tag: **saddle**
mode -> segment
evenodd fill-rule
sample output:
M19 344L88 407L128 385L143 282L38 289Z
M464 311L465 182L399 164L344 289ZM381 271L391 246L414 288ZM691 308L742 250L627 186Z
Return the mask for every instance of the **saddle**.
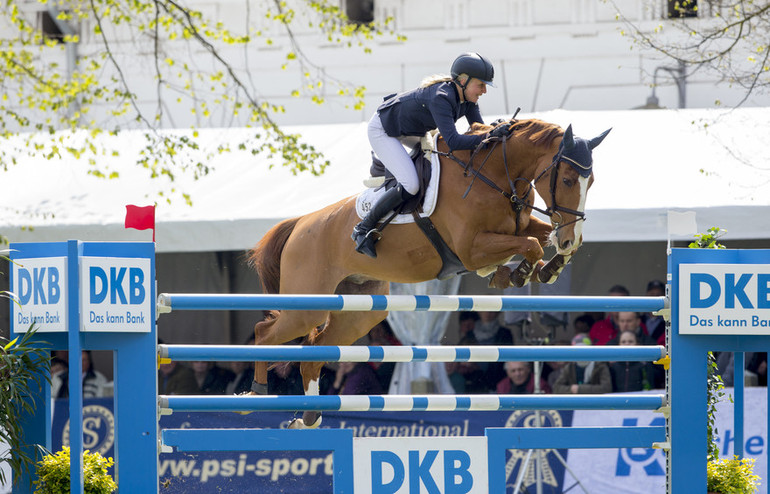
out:
M421 143L413 148L409 154L416 168L419 182L419 189L418 193L395 210L393 215L386 219L379 227L381 232L397 214L410 214L441 257L442 261L442 267L436 279L443 280L468 271L457 256L449 247L440 235L431 220L426 216L420 215L428 186L432 176L432 164L427 151L432 151L433 136L427 134L421 141ZM377 188L383 187L387 190L397 185L396 179L385 167L381 160L372 151L372 163L370 167L370 178L365 181L366 186Z
M401 205L396 212L398 214L410 214L416 211L420 211L422 207L428 185L432 176L431 163L430 159L425 156L422 146L418 145L413 148L409 155L416 168L419 182L419 190L416 195ZM372 163L370 166L370 177L365 183L377 189L384 187L387 191L397 185L397 181L390 171L386 169L382 161L372 152Z

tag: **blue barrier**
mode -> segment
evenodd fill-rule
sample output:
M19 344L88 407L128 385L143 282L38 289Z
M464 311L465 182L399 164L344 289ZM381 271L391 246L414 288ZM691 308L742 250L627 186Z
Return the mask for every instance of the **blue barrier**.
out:
M281 295L259 294L164 294L159 295L158 309L161 314L177 310L274 310L389 311L545 311L590 312L620 311L655 312L666 307L666 297L525 296L481 296L375 295Z
M223 345L162 345L158 346L160 359L179 361L255 361L278 362L485 362L520 361L656 361L666 356L666 348L659 346L517 346L504 347L482 346L383 346L379 347L353 346L346 347L334 346L269 345L261 346Z
M599 410L604 409L655 410L667 404L664 395L609 394L605 395L369 395L281 396L269 395L259 396L163 395L159 397L160 410L181 411L296 411L435 411L476 410L492 411L505 410Z

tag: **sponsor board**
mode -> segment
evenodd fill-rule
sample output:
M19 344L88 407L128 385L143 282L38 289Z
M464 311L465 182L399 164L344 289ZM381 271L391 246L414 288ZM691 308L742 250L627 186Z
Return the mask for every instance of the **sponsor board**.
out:
M15 302L11 301L12 313L12 332L25 332L33 326L40 332L67 332L67 310L66 287L67 280L66 257L49 257L19 258L14 256L12 265L11 284L10 291L16 295Z
M770 264L679 264L679 333L697 335L770 335Z
M80 264L81 288L81 308L83 331L150 332L154 323L151 313L152 296L151 285L152 281L150 260L145 258L89 257L82 257Z
M355 491L364 494L418 494L423 492L439 494L484 494L488 490L486 437L467 437L462 439L447 437L412 437L392 438L354 438L354 481Z

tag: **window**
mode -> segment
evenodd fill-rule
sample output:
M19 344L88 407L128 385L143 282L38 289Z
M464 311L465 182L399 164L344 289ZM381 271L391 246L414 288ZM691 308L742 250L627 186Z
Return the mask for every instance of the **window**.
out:
M360 24L373 22L374 18L374 0L342 0L343 10L351 22Z
M668 11L667 15L669 19L698 17L698 4L697 0L668 0Z
M65 34L61 30L55 19L51 15L48 11L38 12L38 25L43 35L47 39L52 39L62 43Z

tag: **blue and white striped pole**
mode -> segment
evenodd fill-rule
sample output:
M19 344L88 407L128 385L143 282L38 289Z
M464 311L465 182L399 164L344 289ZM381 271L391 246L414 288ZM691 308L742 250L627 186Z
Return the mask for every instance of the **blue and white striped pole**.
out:
M172 411L199 412L230 411L434 411L490 411L513 410L598 410L602 409L619 410L655 410L665 405L666 400L664 395L613 394L609 395L323 395L319 396L281 395L197 396L159 396L159 403L162 413L167 414Z
M463 346L311 346L287 345L255 346L231 345L159 345L159 358L177 361L256 361L279 362L487 362L516 361L655 361L666 356L666 349L661 346Z
M158 298L158 313L169 312L173 310L315 310L338 311L371 311L375 310L394 311L544 311L587 312L622 311L655 312L666 307L666 297L529 296L467 296L405 295L281 295L259 294L161 294Z

